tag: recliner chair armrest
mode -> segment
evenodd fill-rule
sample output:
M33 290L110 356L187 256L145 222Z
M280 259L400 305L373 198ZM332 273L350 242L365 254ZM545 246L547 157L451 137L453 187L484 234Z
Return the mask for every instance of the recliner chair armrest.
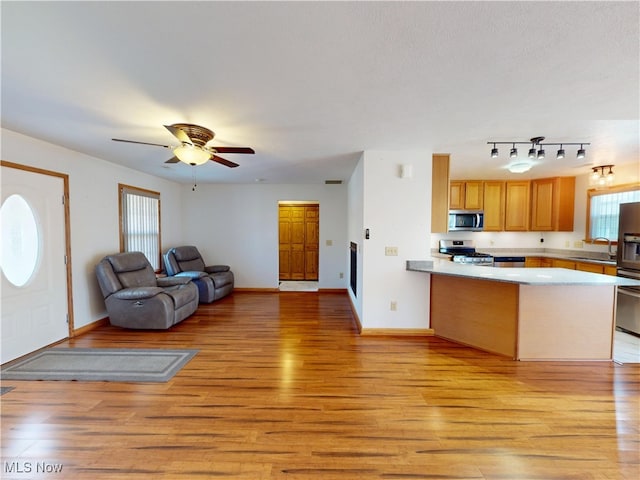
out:
M226 265L212 265L210 266L205 266L205 272L208 273L214 273L225 272L230 270L230 266Z
M169 287L179 285L183 285L187 284L191 282L191 278L183 276L184 277L173 276L168 277L161 277L157 279L157 283L158 287Z
M112 294L112 297L123 300L133 300L149 298L153 297L164 291L161 287L136 287L134 288L129 288L120 290Z
M186 277L190 279L196 279L205 277L208 275L204 272L198 271L186 271L178 273L174 276L177 277Z

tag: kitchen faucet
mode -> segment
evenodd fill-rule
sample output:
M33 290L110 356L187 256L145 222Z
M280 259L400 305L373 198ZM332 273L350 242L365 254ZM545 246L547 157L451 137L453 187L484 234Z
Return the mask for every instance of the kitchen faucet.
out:
M608 255L610 259L615 259L616 255L612 250L612 240L609 239L605 237L594 237L596 238L592 238L591 243L593 244L598 240L604 240L608 242Z

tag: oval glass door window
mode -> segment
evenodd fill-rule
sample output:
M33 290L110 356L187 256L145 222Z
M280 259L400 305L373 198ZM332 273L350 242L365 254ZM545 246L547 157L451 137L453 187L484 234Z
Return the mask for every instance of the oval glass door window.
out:
M0 267L7 280L16 286L21 287L27 283L35 272L38 263L39 243L39 233L35 215L31 207L21 195L13 194L7 198L0 209L2 247L0 253Z

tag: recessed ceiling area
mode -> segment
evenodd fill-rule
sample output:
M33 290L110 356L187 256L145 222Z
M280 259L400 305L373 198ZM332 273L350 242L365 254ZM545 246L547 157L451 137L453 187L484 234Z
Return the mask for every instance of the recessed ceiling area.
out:
M2 2L2 127L154 175L184 183L192 182L192 169L197 167L198 183L324 183L328 178L347 182L363 150L424 151L427 162L433 152L451 153L451 175L460 178L528 178L589 173L591 166L639 161L640 42L638 2L438 2ZM157 147L113 142L112 137L166 145L174 139L164 126L179 123L201 124L214 131L216 146L252 146L255 155L224 155L240 167L229 169L212 161L194 168L182 163L164 164L173 154ZM491 159L489 142L526 140L540 136L553 143L585 141L586 158L580 160L568 151L564 160L548 155L523 174L509 173L509 148L501 148L499 157Z

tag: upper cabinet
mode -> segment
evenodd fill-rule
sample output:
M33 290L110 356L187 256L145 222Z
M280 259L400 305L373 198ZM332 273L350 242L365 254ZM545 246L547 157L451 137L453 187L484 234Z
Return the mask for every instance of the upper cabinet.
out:
M506 181L505 186L505 226L504 230L511 231L529 231L530 192L530 181Z
M575 177L555 177L551 178L537 179L531 182L531 230L536 231L573 231L574 215Z
M446 233L448 229L449 193L450 192L449 179L449 154L432 154L432 186L431 219L431 232L436 233Z
M466 181L452 180L450 183L450 201L449 208L452 210L483 210L483 181Z
M484 231L501 231L505 229L505 181L483 181L484 227Z
M432 154L432 179L431 232L436 233L446 233L448 229L448 210L484 210L484 231L573 231L574 213L575 177L558 177L519 181L489 180L449 180L449 154Z

